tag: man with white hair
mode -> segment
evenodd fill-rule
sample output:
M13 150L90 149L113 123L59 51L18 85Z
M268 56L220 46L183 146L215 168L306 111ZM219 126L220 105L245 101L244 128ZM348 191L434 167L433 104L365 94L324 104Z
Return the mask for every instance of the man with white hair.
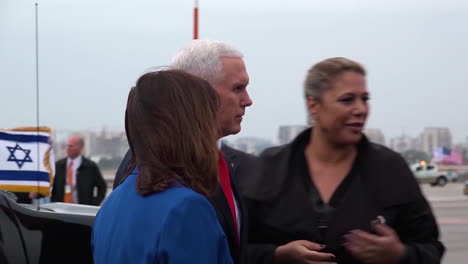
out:
M218 111L218 119L221 130L221 137L239 133L241 129L241 123L246 107L252 105L252 101L249 96L246 89L249 79L243 59L243 55L233 47L220 41L199 40L195 40L188 46L179 51L173 59L171 65L172 67L183 70L206 80L214 87L220 98L220 107Z
M241 123L247 107L253 104L247 90L249 79L243 59L243 54L233 47L221 41L203 40L195 40L187 46L181 49L173 58L171 64L173 68L183 70L206 80L213 86L219 96L218 123L220 130L219 138L239 133L241 129ZM218 165L219 169L220 187L210 201L216 211L219 222L225 233L229 244L231 255L235 263L247 263L247 219L246 212L236 185L240 178L244 177L248 171L239 167L240 162L245 169L246 165L255 163L255 157L231 148L224 144L220 144L221 148ZM127 166L131 158L130 150L122 161L114 181L114 188L125 180Z

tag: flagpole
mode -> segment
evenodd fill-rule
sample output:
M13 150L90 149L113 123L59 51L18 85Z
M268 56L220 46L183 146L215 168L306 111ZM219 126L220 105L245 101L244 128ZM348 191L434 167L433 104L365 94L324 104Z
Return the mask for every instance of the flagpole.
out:
M193 38L194 39L198 39L198 0L194 0L194 10L193 15L194 21Z
M38 41L39 37L38 22L38 3L35 3L35 46L36 68L36 122L37 136L39 136L39 45ZM39 141L36 142L37 146L37 173L36 171L37 179L37 193L39 193L40 187L39 181L40 159ZM37 208L39 211L39 204Z

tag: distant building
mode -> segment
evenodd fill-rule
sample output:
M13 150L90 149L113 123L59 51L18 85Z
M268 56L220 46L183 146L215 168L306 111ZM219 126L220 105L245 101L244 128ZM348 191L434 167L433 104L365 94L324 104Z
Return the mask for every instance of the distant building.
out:
M128 149L128 145L126 136L125 132L121 131L109 131L103 128L100 132L86 131L81 134L84 138L85 144L86 155L90 156L103 157L117 157L122 158Z
M459 143L454 145L453 148L455 150L462 154L463 163L466 164L468 164L468 137L467 137L465 142L463 143Z
M403 135L390 139L389 146L392 149L397 152L401 153L405 152L409 150L421 151L422 149L421 145L421 141L419 138L411 137L407 135L403 134Z
M368 128L364 130L364 134L368 137L370 141L383 145L387 144L386 143L384 135L381 129L369 128Z
M266 148L270 147L275 145L271 142L272 141L266 139L253 137L242 137L244 138L239 138L236 140L232 142L228 142L224 141L226 144L234 148L245 152L248 153L256 155L260 153Z
M443 147L452 148L452 138L451 133L449 128L445 127L429 127L424 129L421 135L422 150L431 156L434 149L439 147Z
M287 126L281 126L279 127L278 136L278 141L280 145L286 144L293 140L300 132L301 132L308 128L310 126L304 125L289 125Z

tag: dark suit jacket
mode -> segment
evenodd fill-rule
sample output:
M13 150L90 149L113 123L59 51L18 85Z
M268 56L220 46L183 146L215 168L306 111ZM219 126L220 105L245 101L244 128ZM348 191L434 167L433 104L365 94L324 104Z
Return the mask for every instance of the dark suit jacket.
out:
M231 179L231 185L237 204L240 222L240 232L239 243L238 243L233 221L231 215L230 209L221 187L218 188L218 189L210 201L217 214L218 220L227 238L231 255L235 264L243 264L247 263L247 243L248 221L247 212L240 194L238 186L238 179L245 178L249 173L251 168L255 166L257 157L232 148L224 144L223 143L221 149L228 165ZM114 189L118 186L125 177L125 172L131 159L131 153L128 151L118 169L114 182Z
M80 204L93 205L100 205L105 197L107 189L106 183L96 163L82 156L82 161L81 165L77 170L76 181L76 185L78 201ZM64 196L66 180L66 169L67 157L56 162L56 171L53 184L52 194L51 198L52 202L64 202ZM94 196L94 188L97 187L97 196Z
M406 254L400 263L440 263L444 248L438 238L439 234L434 216L415 179L404 160L398 154L383 146L371 143L365 137L359 144L358 156L355 162L356 170L351 182L331 217L325 235L319 230L318 215L304 185L304 181L297 180L290 160L294 153L304 153L304 146L298 142L308 142L311 130L306 130L295 139L291 144L266 150L261 156L261 173L249 177L249 183L243 191L249 214L249 263L273 263L273 257L276 247L297 240L308 240L317 243L323 237L326 250L337 255L337 263L360 263L353 259L343 246L344 240L343 236L352 230L359 229L372 232L370 222L379 215L384 216L388 225L395 230L406 248Z
M132 156L131 150L129 149L125 155L123 159L120 164L115 176L113 184L113 189L117 188L125 179L127 175L126 172L131 160Z

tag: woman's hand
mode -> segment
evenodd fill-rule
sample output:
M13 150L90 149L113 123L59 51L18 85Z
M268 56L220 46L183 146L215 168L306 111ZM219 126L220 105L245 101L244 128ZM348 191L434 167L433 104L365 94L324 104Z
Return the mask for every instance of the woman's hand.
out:
M312 264L316 263L327 264L335 263L335 257L333 254L321 252L325 247L316 243L304 240L297 240L281 246L277 247L275 251L275 263L296 263L300 264L303 263Z
M376 234L372 234L361 230L357 230L351 231L349 235L345 235L346 242L345 247L355 258L365 263L372 264L395 264L403 255L405 251L405 246L403 245L395 231L387 225L379 223L372 223Z

